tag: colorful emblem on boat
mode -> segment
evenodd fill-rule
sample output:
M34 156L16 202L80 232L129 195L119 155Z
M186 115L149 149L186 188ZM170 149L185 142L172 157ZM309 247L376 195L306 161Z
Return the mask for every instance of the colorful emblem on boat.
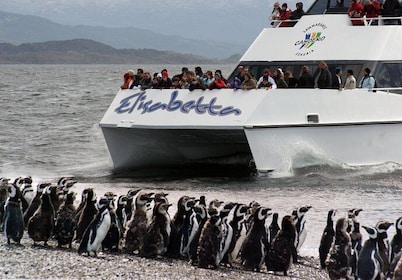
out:
M304 34L304 38L303 40L299 40L295 42L295 46L297 46L298 50L296 53L296 56L305 56L310 54L314 52L314 50L313 46L316 46L315 42L319 42L325 40L325 36L323 31L328 27L324 24L320 23L316 23L307 27L307 28L303 30Z
M114 111L118 114L123 114L125 113L130 114L136 110L142 114L163 110L169 112L178 111L182 113L187 113L194 112L197 114L208 114L212 116L225 116L233 114L238 116L242 113L240 109L232 106L225 106L217 104L217 97L212 97L209 101L205 100L203 95L197 99L184 101L178 98L178 91L176 90L171 93L170 100L166 102L155 101L148 98L145 91L141 91L131 95L121 100L119 106Z

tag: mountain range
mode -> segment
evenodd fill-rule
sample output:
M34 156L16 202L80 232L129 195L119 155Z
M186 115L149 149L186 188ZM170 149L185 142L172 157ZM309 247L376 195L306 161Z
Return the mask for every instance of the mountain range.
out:
M80 25L72 26L60 24L41 17L28 15L22 15L5 12L0 12L0 42L17 45L25 43L32 43L80 39L89 39L112 47L118 49L152 49L162 51L168 51L190 55L201 56L210 59L225 59L244 52L247 47L242 45L209 40L201 40L191 39L176 35L167 35L158 33L143 29L131 27L112 27L90 26Z

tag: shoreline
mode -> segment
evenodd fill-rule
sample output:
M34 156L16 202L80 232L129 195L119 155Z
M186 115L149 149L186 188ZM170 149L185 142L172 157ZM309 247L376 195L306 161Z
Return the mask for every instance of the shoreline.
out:
M25 230L20 246L13 243L7 246L4 234L0 245L0 267L2 267L0 279L13 279L17 278L32 279L43 279L47 278L60 279L83 279L87 278L104 279L115 279L119 278L134 279L204 279L208 280L223 279L313 279L328 279L326 271L320 268L318 259L308 256L300 256L300 263L291 265L287 277L280 274L275 275L266 271L264 265L261 272L246 271L237 266L230 268L222 266L215 270L198 268L189 264L185 260L172 259L164 257L149 259L123 253L98 252L98 257L90 257L77 254L78 244L73 244L73 249L63 248L58 248L54 240L48 240L49 247L44 247L42 241L39 246L35 246Z

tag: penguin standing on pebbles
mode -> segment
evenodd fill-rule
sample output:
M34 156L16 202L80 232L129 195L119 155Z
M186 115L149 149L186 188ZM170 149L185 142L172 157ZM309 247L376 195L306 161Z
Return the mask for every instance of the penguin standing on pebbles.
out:
M63 245L68 245L71 250L72 246L72 243L76 229L77 224L75 219L76 209L74 203L76 197L76 193L72 192L67 193L65 201L61 205L57 213L57 216L55 224L54 235L58 243L58 247L65 246Z
M349 225L347 231L350 235L352 244L352 274L356 275L356 273L358 257L362 248L362 235L360 231L360 224L357 218L359 214L359 213L364 210L360 208L353 208L348 211L348 215Z
M273 240L268 250L265 262L267 267L267 271L283 272L284 276L287 276L287 272L290 266L293 255L297 253L294 244L296 236L296 229L293 223L292 217L289 215L283 217L281 225L281 230L277 234Z
M28 208L24 213L24 224L27 225L29 220L40 206L41 202L41 196L44 190L52 184L50 183L41 183L37 185L37 188L36 193L31 203Z
M334 239L335 234L334 225L334 221L336 213L336 210L333 209L328 212L327 217L327 223L322 235L319 248L319 255L321 268L325 268L326 267L325 262L326 259L331 246Z
M9 194L8 192L9 186L9 179L1 177L0 180L0 231L3 231L3 220L4 216L5 204Z
M108 233L111 223L111 219L109 210L110 208L110 202L108 198L103 197L99 199L98 206L99 210L92 222L88 226L83 235L78 250L78 254L86 253L90 256L92 252L97 257L97 252L100 248L104 239Z
M271 244L276 235L279 232L280 228L278 222L278 213L273 213L272 218L272 220L268 228L269 232L269 241Z
M376 227L370 227L362 226L367 232L369 236L369 239L365 241L361 251L359 255L357 269L357 275L358 279L383 279L384 277L382 272L383 266L382 260L378 252L378 233Z
M252 226L247 235L242 245L241 252L241 261L242 265L246 270L250 270L259 272L261 270L261 266L265 261L266 253L269 247L267 231L266 232L265 221L269 214L270 208L258 207L255 211L253 215L253 219Z
M128 253L137 253L141 252L144 240L145 234L146 234L149 222L148 219L148 213L152 198L153 193L139 192L135 198L135 210L131 218L128 222L125 239L125 251Z
M41 202L40 206L32 217L29 219L27 227L29 236L34 242L34 246L36 246L36 243L43 241L45 246L47 246L47 242L52 235L54 227L55 219L55 213L54 208L51 201L51 186L48 186L43 192L41 196Z
M298 253L303 245L307 235L307 229L306 225L305 214L313 207L311 206L302 206L293 211L292 214L296 228L296 233L297 233L295 246L297 250ZM298 260L294 260L295 263Z
M114 200L116 195L115 194L111 192L106 192L105 196L109 201L109 211L111 219L111 223L110 228L107 234L102 243L102 250L111 252L116 253L119 251L119 246L122 235L123 234L121 226L116 214L115 204Z
M378 250L379 254L382 259L383 263L383 273L386 277L389 273L390 265L391 261L391 246L388 237L387 231L393 223L386 221L379 221L376 225L376 227L378 235Z
M190 262L192 265L196 265L198 260L197 251L198 244L201 234L203 228L208 218L207 210L205 204L197 203L194 207L194 211L196 215L196 217L198 221L198 229L190 245L189 253L190 257Z
M217 260L217 256L219 249L220 244L221 228L221 222L220 217L215 209L214 209L215 213L212 214L203 227L199 241L198 250L197 252L198 258L197 264L199 268L217 269L218 265Z
M7 239L7 244L10 245L10 239L17 243L19 246L24 230L24 225L21 204L21 197L22 195L19 188L14 184L10 184L9 189L9 197L6 202L5 207L4 228L4 232Z
M147 258L165 255L167 251L170 239L171 227L171 221L170 217L168 213L168 209L171 205L164 202L160 202L155 205L153 211L152 221L144 239L144 244L141 250L140 255Z
M75 240L80 241L85 231L96 215L97 215L98 211L96 204L96 195L93 189L89 188L90 189L86 189L85 204L82 209L77 223L77 227Z
M330 279L339 279L343 278L348 279L353 279L352 274L352 247L350 235L347 231L348 223L348 219L343 217L337 220L335 228L335 235L334 240L327 256L325 263L326 268Z
M397 219L395 225L396 232L391 241L391 245L392 251L391 256L391 260L393 260L396 255L402 250L402 217L401 217Z
M24 200L26 203L22 205L23 207L22 211L24 213L32 202L35 196L34 187L33 189L32 183L33 181L31 176L28 176L24 178L24 184L22 189L21 190L22 196Z

